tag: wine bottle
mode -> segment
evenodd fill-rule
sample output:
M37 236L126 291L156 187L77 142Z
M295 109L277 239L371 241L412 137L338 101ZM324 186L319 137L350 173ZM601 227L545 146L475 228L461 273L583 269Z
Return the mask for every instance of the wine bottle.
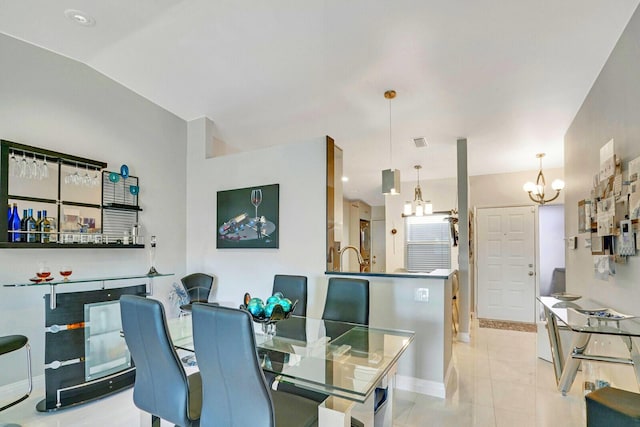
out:
M8 233L8 234L7 238L10 243L11 240L11 221L12 209L10 203L8 206L7 229Z
M43 209L42 214L42 221L41 221L39 230L41 233L41 242L44 243L49 243L50 239L51 223L47 217L47 211Z
M37 213L36 226L35 231L39 232L41 231L40 229L42 221L42 211L38 210ZM41 241L41 234L38 233L36 236L36 242L40 243Z
M37 242L37 238L36 221L33 217L33 209L31 208L29 209L28 210L28 218L26 223L27 225L27 242L31 243L35 243Z
M11 238L11 242L20 242L20 218L18 212L17 203L14 203L13 206L11 221L11 226L9 227L13 232Z
M28 211L27 209L23 209L23 216L21 222L20 229L22 232L19 237L19 241L22 242L26 242L27 240L27 224L26 222L28 218Z

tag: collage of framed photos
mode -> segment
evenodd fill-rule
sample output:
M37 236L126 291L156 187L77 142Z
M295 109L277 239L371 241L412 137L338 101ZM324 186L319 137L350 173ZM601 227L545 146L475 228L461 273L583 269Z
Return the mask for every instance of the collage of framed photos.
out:
M625 163L616 156L613 138L600 149L600 164L598 173L593 177L593 186L589 198L578 201L578 233L590 233L590 238L586 239L587 247L590 247L593 256L594 270L596 278L607 281L609 276L615 275L615 264L626 264L629 256L634 256L639 245L638 221L640 217L640 156Z

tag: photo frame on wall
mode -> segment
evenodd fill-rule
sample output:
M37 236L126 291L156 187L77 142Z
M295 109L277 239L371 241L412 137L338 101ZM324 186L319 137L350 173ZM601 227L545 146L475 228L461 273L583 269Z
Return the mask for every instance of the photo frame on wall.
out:
M217 191L216 249L261 248L279 248L279 184L270 184L231 190Z

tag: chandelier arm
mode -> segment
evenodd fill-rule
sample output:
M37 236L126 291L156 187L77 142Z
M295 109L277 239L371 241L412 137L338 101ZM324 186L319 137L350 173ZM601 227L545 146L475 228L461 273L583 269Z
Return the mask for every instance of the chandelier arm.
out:
M555 196L550 199L545 201L545 203L547 203L555 200L559 197L560 193L561 190L556 190L556 192Z
M541 201L540 200L535 198L532 196L532 192L528 191L530 192L527 192L529 196L529 197L533 202L537 203L541 203Z
M546 181L542 171L542 169L540 169L536 180L536 185L539 191L540 199L544 200Z

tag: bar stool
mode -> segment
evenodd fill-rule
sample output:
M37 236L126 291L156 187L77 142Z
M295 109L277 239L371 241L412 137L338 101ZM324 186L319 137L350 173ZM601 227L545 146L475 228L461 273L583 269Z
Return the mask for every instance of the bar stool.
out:
M0 337L0 356L20 349L24 347L26 349L28 376L28 389L25 395L1 407L0 408L0 412L5 410L23 401L28 398L32 391L33 385L32 381L31 360L30 347L27 337L22 335L11 335Z

